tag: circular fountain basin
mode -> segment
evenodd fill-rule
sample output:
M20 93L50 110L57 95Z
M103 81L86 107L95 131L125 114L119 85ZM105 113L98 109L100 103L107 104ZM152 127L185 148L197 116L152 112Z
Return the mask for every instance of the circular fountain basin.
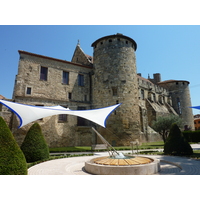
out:
M123 158L118 158L112 157L106 156L108 157L100 157L92 159L86 162L85 163L85 170L89 173L99 175L145 175L156 174L160 169L160 162L159 160L146 157L138 156L126 156Z

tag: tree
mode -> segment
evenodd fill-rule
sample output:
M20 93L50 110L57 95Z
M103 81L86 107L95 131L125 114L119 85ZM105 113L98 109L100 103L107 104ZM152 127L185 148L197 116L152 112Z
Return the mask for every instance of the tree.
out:
M6 123L2 117L0 117L0 174L3 175L27 175L27 165L25 157L23 153L18 145L15 140L9 128Z
M175 123L180 126L182 122L182 119L178 116L171 114L167 116L158 117L156 121L153 121L152 128L161 135L164 142L166 142L166 140L169 134L170 128L173 123Z
M176 155L189 155L193 154L193 151L190 145L184 137L182 133L176 123L174 123L171 127L169 135L166 142L165 143L164 148L164 152L165 154Z
M21 148L26 158L26 160L28 163L37 161L50 158L49 157L49 149L47 144L42 133L42 131L40 125L37 123L36 123L32 125L27 133L27 134L21 146Z

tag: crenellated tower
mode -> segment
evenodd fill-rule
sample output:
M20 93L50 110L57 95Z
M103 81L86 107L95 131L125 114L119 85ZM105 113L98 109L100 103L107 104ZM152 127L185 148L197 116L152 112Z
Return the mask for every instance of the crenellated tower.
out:
M139 100L138 91L138 84L136 66L136 61L135 52L137 48L137 44L132 38L125 36L121 34L116 34L103 37L95 41L92 45L94 50L93 57L94 70L93 83L93 107L98 108L108 106L119 103L123 104L117 108L116 112L112 113L107 122L107 128L112 131L115 135L120 136L120 141L115 141L117 145L124 144L122 145L128 144L127 142L133 139L139 139L140 127L139 109L138 98ZM107 140L111 141L115 140L114 138L110 138Z
M172 99L172 105L174 109L181 118L182 118L183 122L181 129L182 128L189 128L194 129L194 120L192 110L190 107L191 107L191 100L189 86L189 82L184 80L168 80L166 81L160 82L159 85L169 90L170 95Z

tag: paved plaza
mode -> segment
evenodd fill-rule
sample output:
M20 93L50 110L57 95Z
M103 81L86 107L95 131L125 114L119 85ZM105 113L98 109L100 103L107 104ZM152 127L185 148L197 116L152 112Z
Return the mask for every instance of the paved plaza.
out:
M92 156L73 157L69 158L65 158L47 161L36 165L28 169L28 174L31 175L92 175L84 171L84 168L85 162L93 158L103 156L108 156L108 152L102 152L100 153L96 153ZM172 156L167 156L149 155L146 157L155 158L156 158L160 160L161 169L159 173L155 174L156 175L200 175L200 160L192 159L184 157ZM200 144L193 144L191 145L194 150L196 149L200 149ZM122 151L120 152L127 153L131 153L131 151Z

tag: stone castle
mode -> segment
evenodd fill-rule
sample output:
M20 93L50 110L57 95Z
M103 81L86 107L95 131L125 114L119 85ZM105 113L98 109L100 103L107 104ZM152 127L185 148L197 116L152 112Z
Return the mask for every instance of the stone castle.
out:
M178 115L183 119L183 126L194 129L194 124L191 104L189 86L189 82L185 80L173 80L161 81L161 75L157 73L147 79L137 73L135 52L137 48L136 42L131 38L121 34L116 34L103 37L97 40L91 45L93 48L93 57L84 53L79 44L76 47L71 62L28 52L19 50L20 59L19 57L18 73L16 77L12 101L25 104L41 106L49 106L60 105L64 107L68 107L73 110L83 110L99 108L113 105L118 103L122 103L109 117L106 124L106 129L80 117L65 115L61 115L48 117L38 120L42 128L46 140L50 147L71 146L88 146L101 142L91 128L93 125L112 146L129 145L131 140L138 139L141 141L152 141L161 140L160 136L151 127L154 120L159 116L167 115L171 114ZM9 114L7 109L1 106L1 114L9 124L18 143L21 144L31 124L27 125L18 130L19 121L14 114Z

